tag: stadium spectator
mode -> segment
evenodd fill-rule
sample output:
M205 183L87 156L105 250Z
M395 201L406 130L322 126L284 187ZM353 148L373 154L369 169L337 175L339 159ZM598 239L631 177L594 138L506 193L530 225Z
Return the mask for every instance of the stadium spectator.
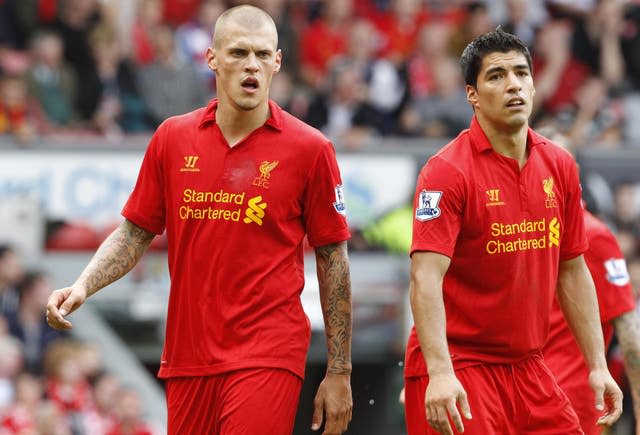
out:
M6 244L0 244L0 315L5 316L17 312L19 301L19 294L16 286L22 277L24 272L22 261L16 249L10 245Z
M347 48L347 37L353 16L353 0L326 0L321 7L321 16L316 19L302 30L298 51L300 59L300 74L304 83L313 88L319 89L323 86L330 66L335 57L345 52Z
M578 60L572 55L570 43L572 30L570 21L554 19L549 21L538 31L533 52L533 68L536 72L535 81L536 93L534 103L534 116L539 109L552 116L557 115L563 111L571 110L576 103L576 95L580 86L591 74L588 66Z
M167 26L158 26L154 31L153 40L155 55L155 61L140 70L139 77L141 93L146 105L149 109L154 125L158 125L162 121L171 116L186 113L206 103L208 97L210 96L202 82L194 65L190 62L182 60L177 55L175 47L173 30Z
M95 102L96 86L94 80L83 80L84 77L95 74L95 60L92 55L89 43L89 34L100 22L100 8L97 0L61 0L57 21L50 27L61 36L63 42L65 59L73 69L77 78L77 92L75 96L75 106L80 117L84 120L90 120L95 110Z
M106 372L102 372L95 380L93 384L93 397L94 407L83 414L83 426L86 430L88 434L103 435L107 434L116 424L116 416L115 411L117 404L116 398L121 387L121 382L119 378L113 374Z
M137 3L137 10L136 17L131 32L131 36L132 56L135 63L142 66L150 64L155 60L155 51L153 41L153 36L158 26L162 25L162 4L160 0L139 0Z
M359 76L359 80L365 84L365 101L377 114L377 120L373 126L379 134L386 135L397 133L397 118L407 100L406 70L403 63L400 71L390 60L375 57L376 49L377 32L372 23L364 19L356 19L350 28L348 42L347 51L334 59L330 74L352 67Z
M134 389L127 387L121 387L114 397L115 401L114 413L115 419L115 425L105 435L153 435L156 433L153 427L142 418L141 401L139 394Z
M43 271L28 271L17 285L19 296L19 305L16 313L7 317L10 334L22 341L25 368L30 372L41 374L43 369L42 365L43 357L48 346L54 341L66 336L64 332L54 330L47 325L45 317L45 309L48 297L53 290L50 279Z
M451 35L456 28L445 22L435 21L426 24L421 28L417 36L416 49L411 55L407 62L407 71L410 96L412 100L418 100L426 98L436 91L436 86L434 78L434 65L446 59L456 59L449 54Z
M94 74L83 77L83 80L92 80L96 83L92 87L95 91L94 95L85 95L85 98L94 98L92 121L94 128L106 135L117 135L121 132L134 132L147 131L151 128L147 108L139 92L136 71L133 64L123 56L115 30L108 25L102 23L89 34L89 42L96 66Z
M355 64L345 64L333 68L329 81L329 93L317 93L311 102L305 121L319 129L343 149L356 150L366 146L366 142L375 132L377 127L383 124L383 116L367 102L368 94L368 88Z
M209 46L213 29L216 21L219 16L224 10L225 6L222 0L203 0L198 7L197 13L192 20L178 27L175 34L177 50L183 60L196 66L204 85L213 93L215 89L215 76L208 66L206 60L206 50Z
M21 344L17 339L8 335L0 335L0 416L13 404L16 395L14 381L16 377L23 369L23 358Z
M27 79L30 93L38 102L42 109L48 123L53 127L65 127L69 126L78 119L75 103L79 92L76 72L64 60L63 52L64 48L62 39L56 32L44 31L35 36L31 43L32 65L27 74Z
M414 98L409 107L403 114L403 122L405 131L411 133L430 138L447 137L454 137L462 130L468 126L474 112L467 103L466 94L461 86L462 80L458 63L450 58L444 58L433 62L432 68L434 92L423 98Z
M73 426L80 427L82 413L91 410L93 406L91 388L86 378L77 355L78 346L76 342L68 340L59 340L48 347L44 360L44 371L46 376L45 385L46 396L60 408L67 417L73 422Z
M489 32L495 28L495 24L490 16L488 7L486 2L482 0L479 1L473 0L465 3L466 13L466 17L459 25L459 31L453 34L451 43L452 49L452 55L457 58L460 56L463 50L469 42L479 35Z
M27 435L36 433L36 414L43 395L43 387L40 379L29 373L22 372L15 377L15 400L4 414L0 413L0 434L4 434L1 429L7 430L8 434Z
M379 55L389 60L395 65L399 67L404 63L410 54L414 52L417 36L422 26L427 20L427 15L419 0L391 0L390 8L388 12L381 14L376 20L376 25L380 35L379 50Z
M40 404L36 412L36 426L38 435L78 435L78 431L73 431L69 422L64 413L60 409L56 403L49 401L45 401Z
M0 134L10 134L19 144L25 144L33 140L37 132L38 127L42 125L41 114L37 102L29 96L26 80L23 76L3 75L0 74Z

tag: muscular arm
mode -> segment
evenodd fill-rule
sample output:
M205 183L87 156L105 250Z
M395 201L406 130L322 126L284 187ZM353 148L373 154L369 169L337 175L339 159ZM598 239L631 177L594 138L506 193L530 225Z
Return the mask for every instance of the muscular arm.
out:
M73 324L64 317L80 307L88 297L120 278L132 269L140 259L153 239L154 235L129 221L125 220L101 245L89 263L76 281L72 286L56 290L50 296L47 305L47 320L50 326L56 329L71 329Z
M640 318L636 311L631 311L618 317L613 320L614 329L622 350L624 361L625 371L629 380L634 406L634 413L636 420L640 420Z
M126 219L120 226L109 235L101 245L87 266L73 285L86 289L86 296L88 297L122 277L136 265L154 238L155 234L141 228Z
M582 255L573 259L561 262L559 272L557 294L558 301L566 319L578 343L590 371L589 382L595 394L596 401L594 405L599 411L604 410L604 415L599 418L598 424L611 425L617 421L622 411L622 393L609 373L606 363L603 338L599 315L597 299L592 278Z
M410 289L410 301L416 330L429 375L429 382L425 396L425 412L429 424L440 433L446 435L453 434L448 418L449 416L460 433L465 429L458 408L467 419L471 418L466 392L456 377L448 348L446 333L446 316L443 295L443 281L450 264L450 258L434 252L416 252L412 255Z
M350 275L346 241L316 248L316 254L317 274L319 283L321 303L324 319L328 353L328 363L327 372L334 374L350 374L352 369L351 362L351 292Z
M351 359L351 285L346 241L316 248L316 260L321 302L325 326L325 330L328 353L327 371L325 377L319 387L314 400L314 411L312 419L312 430L318 430L322 424L324 417L325 425L324 435L341 434L346 431L352 416L352 396L350 384L350 376L352 368Z

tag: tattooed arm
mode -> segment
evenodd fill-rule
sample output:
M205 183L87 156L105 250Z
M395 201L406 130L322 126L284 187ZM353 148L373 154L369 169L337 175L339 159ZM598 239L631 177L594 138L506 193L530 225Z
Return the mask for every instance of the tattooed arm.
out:
M634 408L634 414L637 421L640 421L640 319L636 311L631 311L620 316L614 319L613 323L616 335L620 344L624 359L625 372L629 380L632 396Z
M340 434L345 431L351 419L352 409L352 399L350 383L351 366L351 285L346 241L316 248L317 275L319 283L321 304L323 313L328 354L328 362L326 375L319 388L314 401L314 412L312 422L312 429L318 431L325 416L325 429L324 434Z
M72 324L64 317L79 308L86 299L101 289L117 280L126 274L136 265L153 239L154 234L139 227L126 219L101 245L87 266L73 285L62 289L55 290L49 298L47 306L47 320L50 326L59 330L72 328Z

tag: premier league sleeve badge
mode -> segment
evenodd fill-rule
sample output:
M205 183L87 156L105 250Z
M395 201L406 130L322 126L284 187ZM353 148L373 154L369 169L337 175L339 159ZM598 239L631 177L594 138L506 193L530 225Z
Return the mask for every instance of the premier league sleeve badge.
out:
M438 205L443 193L439 191L432 191L422 190L419 195L415 218L422 222L437 218L441 215L441 211Z

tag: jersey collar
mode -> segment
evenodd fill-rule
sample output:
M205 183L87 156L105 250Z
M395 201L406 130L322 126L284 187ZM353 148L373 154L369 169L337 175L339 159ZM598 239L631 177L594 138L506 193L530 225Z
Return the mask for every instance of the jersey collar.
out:
M270 116L264 125L279 131L282 131L282 121L283 117L282 110L274 101L270 100L268 102L269 106ZM215 123L215 116L218 103L218 99L212 99L205 109L200 119L199 127L203 127L211 122Z
M471 142L475 149L480 153L488 150L492 150L492 146L481 127L475 115L473 116L470 128L470 136ZM527 139L527 146L531 148L541 143L545 142L545 139L530 128L528 128Z

